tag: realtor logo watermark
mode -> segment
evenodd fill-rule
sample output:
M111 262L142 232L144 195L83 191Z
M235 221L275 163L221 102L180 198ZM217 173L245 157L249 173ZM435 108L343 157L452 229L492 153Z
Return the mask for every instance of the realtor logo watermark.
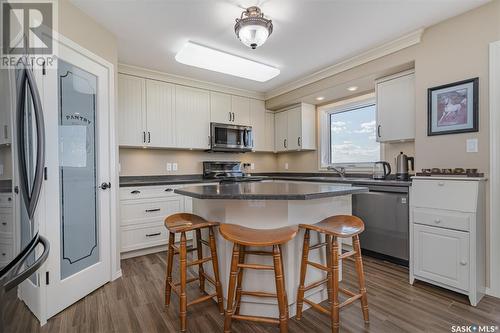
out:
M482 332L487 333L491 333L498 332L500 328L496 325L478 325L472 324L474 325L454 325L452 326L450 331L454 333L478 333Z
M55 19L55 15L54 4L52 0L40 1L32 0L31 2L19 0L0 0L1 15L2 21L1 27L2 31L1 36L2 40L1 67L15 67L22 57L27 57L29 62L33 67L40 66L51 66L54 58L54 42L53 35Z

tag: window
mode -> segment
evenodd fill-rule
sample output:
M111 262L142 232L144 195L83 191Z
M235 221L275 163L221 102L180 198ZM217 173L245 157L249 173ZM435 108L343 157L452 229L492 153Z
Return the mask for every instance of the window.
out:
M321 164L323 168L329 165L337 165L352 168L364 168L371 167L372 163L380 160L380 144L376 140L376 113L375 102L372 94L361 97L345 102L322 107L321 124Z

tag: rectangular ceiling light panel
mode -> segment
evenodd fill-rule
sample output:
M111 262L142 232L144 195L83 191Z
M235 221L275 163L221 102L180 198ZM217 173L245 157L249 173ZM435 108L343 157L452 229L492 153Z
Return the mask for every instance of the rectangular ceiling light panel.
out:
M175 57L176 61L184 64L222 73L244 78L261 82L267 81L280 74L280 70L276 68L260 63L237 56L213 49L188 41Z

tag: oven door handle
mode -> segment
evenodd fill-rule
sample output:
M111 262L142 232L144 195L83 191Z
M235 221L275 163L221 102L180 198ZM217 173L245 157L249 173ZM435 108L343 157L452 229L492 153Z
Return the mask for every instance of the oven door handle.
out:
M37 235L37 239L21 259L17 265L17 269L15 271L15 276L11 277L3 286L5 292L6 292L17 286L38 270L42 266L46 260L48 256L50 249L50 244L48 240L44 237L40 235ZM31 255L39 244L43 245L44 250L38 259L31 265L26 269L19 273L18 272L23 266L26 261Z

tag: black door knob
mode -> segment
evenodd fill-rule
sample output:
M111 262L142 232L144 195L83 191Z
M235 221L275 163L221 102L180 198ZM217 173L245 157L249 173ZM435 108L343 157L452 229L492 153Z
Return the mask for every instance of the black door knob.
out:
M109 183L103 182L100 186L101 189L104 190L105 190L111 187L111 183L107 182Z

